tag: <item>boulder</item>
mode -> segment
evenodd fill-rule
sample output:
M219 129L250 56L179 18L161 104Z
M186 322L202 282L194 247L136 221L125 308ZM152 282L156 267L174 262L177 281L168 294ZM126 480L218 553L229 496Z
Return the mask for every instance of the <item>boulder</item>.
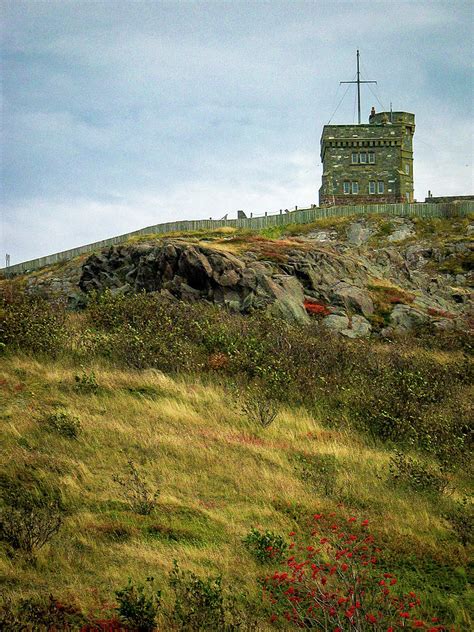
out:
M275 300L269 309L270 313L274 316L282 318L288 322L298 324L310 324L310 318L304 307L304 289L295 277L279 275L274 277L269 284L269 288L275 298Z
M397 242L402 241L414 235L413 231L408 226L402 227L397 229L387 237L388 241L393 242Z
M396 328L403 330L409 330L415 327L426 323L430 320L428 316L416 308L401 304L395 306L390 315L390 324Z
M351 245L355 246L359 246L367 241L373 233L373 230L363 222L357 222L349 225L347 229L347 240Z
M332 314L324 318L322 322L325 327L334 331L340 332L349 328L349 318L345 315L340 315Z
M355 311L367 317L374 313L374 308L373 302L367 290L342 282L335 285L332 289L331 294L331 302L342 305Z
M372 329L370 323L362 316L354 315L350 320L349 327L340 331L341 334L347 337L352 338L357 338L366 337L370 335Z
M350 338L356 338L367 337L371 331L371 324L362 316L356 315L350 318L345 315L340 315L332 314L323 319L323 325L330 329Z

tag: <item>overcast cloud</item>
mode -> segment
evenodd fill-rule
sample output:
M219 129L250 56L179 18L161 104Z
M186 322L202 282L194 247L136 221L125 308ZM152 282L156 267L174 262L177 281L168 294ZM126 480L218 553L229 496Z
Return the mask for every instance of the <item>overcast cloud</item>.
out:
M363 78L377 80L376 97L363 87L363 116L366 121L371 106L415 112L415 196L423 201L429 188L436 195L473 194L472 60L473 56L473 1L298 1L130 1L3 1L2 224L1 266L7 251L14 263L173 219L217 218L240 209L260 213L317 203L321 174L319 142L323 125L327 123L343 93L338 81L354 79L356 48L360 48ZM332 122L341 124L354 122L354 90L352 86Z

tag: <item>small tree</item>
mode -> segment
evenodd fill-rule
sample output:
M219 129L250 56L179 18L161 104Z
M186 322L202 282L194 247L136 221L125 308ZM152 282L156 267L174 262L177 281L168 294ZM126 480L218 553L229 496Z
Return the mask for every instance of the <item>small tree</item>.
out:
M130 578L126 587L115 592L118 603L117 609L119 614L120 620L132 629L138 632L151 632L156 629L157 622L156 620L160 604L161 595L161 591L155 590L153 585L154 577L147 577L147 586L140 584L134 587Z
M64 507L58 490L52 490L45 487L43 483L38 482L37 486L31 488L23 487L19 484L11 483L6 479L2 481L2 493L4 505L0 510L0 539L4 540L13 548L23 552L30 561L34 561L36 552L49 542L59 530L63 522L64 514Z
M220 576L214 577L200 578L191 572L181 571L175 559L170 576L170 584L175 594L175 604L172 616L179 629L184 631L205 630L220 632L225 629L225 615L224 598Z
M240 407L243 414L251 421L265 428L271 425L277 417L279 410L278 404L263 392L258 392L254 390L248 390L241 402Z
M152 513L156 506L160 492L158 488L151 489L146 480L142 477L133 461L129 459L128 464L128 472L125 477L115 476L112 479L121 486L123 495L133 511L141 515L148 515Z

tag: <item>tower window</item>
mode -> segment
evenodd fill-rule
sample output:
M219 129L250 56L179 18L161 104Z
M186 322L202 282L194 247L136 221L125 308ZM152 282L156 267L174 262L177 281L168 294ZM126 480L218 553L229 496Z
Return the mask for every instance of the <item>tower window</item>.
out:
M377 190L379 194L380 194L384 193L384 182L382 181L378 181L378 185Z
M352 164L357 164L358 162L358 153L353 151L351 160Z
M358 194L359 192L359 185L357 181L353 181L351 184L352 192L352 194Z
M369 194L375 194L376 192L376 182L374 181L369 181Z
M350 192L350 182L346 181L344 181L343 184L343 193L345 194L349 194Z
M405 166L405 172L408 176L410 172L410 170L409 166L407 163Z
M368 161L370 164L374 164L375 162L375 153L373 152L369 152L368 155Z
M365 152L361 152L359 155L359 159L360 163L365 164L367 163L367 153Z

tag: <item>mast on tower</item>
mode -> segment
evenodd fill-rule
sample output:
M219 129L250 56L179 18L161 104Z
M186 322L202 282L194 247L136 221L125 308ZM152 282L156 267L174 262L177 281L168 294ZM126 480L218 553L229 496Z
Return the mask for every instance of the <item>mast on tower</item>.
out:
M359 51L357 48L357 81L341 81L340 84L344 84L357 83L358 111L358 124L361 125L361 109L360 88L360 83L373 83L377 84L377 81L369 80L360 80L359 57Z

